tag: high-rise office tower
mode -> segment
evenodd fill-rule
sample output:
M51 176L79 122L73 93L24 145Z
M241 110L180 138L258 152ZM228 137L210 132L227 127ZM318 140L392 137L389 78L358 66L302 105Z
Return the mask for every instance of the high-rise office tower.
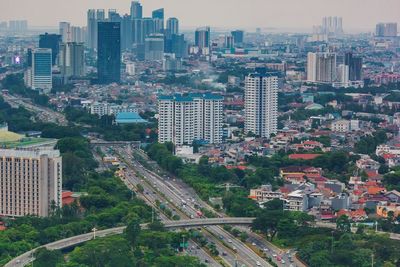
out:
M186 42L184 38L184 34L180 34L178 35L172 35L171 42L171 53L175 54L175 57L178 58L186 58L188 54L187 42Z
M83 28L75 26L71 26L71 42L83 43L85 40L85 32Z
M375 35L378 37L396 37L397 35L397 23L378 23L376 26L376 30Z
M204 141L208 143L212 143L217 144L222 142L222 129L223 107L223 97L218 95L210 94L190 94L186 96L177 94L170 96L161 96L158 98L159 126L159 143L171 142L177 145L181 145L186 144L190 145L195 141Z
M108 12L108 21L113 22L121 22L122 19L120 15L118 14L120 13L117 13L116 9L109 9Z
M62 42L70 42L72 40L71 31L71 26L69 22L60 22L59 25L59 34L60 34L62 38Z
M97 10L96 11L96 16L97 22L104 21L106 20L105 15L105 10L103 9L99 9Z
M155 27L155 32L158 33L163 33L164 29L164 8L159 8L161 9L154 10L152 13L152 17L154 21Z
M202 27L204 28L200 28L196 29L195 34L195 45L201 50L206 48L209 49L210 47L210 27Z
M59 67L65 84L71 77L82 77L85 75L84 64L84 47L83 43L70 42L66 43L62 43L60 46Z
M337 77L336 76L336 53L313 53L309 52L307 60L307 80L311 82L331 83L335 81Z
M226 35L228 36L225 36L224 41L224 47L227 48L233 48L234 46L234 37L230 35Z
M0 166L1 170L0 177L0 214L3 216L23 216L32 215L45 217L50 215L53 207L61 208L62 204L62 159L58 150L48 149L17 150L15 149L0 149Z
M59 46L62 39L61 35L56 34L52 34L44 33L46 34L41 34L39 37L39 48L46 48L51 49L52 53L52 64L55 65L56 63L59 51Z
M171 34L169 35L175 34L179 34L179 20L176 18L172 17L167 20L166 33L167 34Z
M105 10L103 9L93 10L95 9L89 9L87 15L87 47L90 49L96 49L97 47L97 43L98 37L97 39L98 33L98 22L106 21L105 20Z
M167 53L174 54L176 59L177 58L183 58L187 57L187 44L184 38L184 34L175 34L169 35L168 33L165 37L164 44L164 52Z
M141 19L143 16L142 5L137 1L132 1L130 11L131 19Z
M349 67L349 80L352 81L361 81L362 79L362 58L358 56L359 57L353 56L354 55L350 52L347 52L345 55L345 60L344 64Z
M96 12L94 9L90 9L87 13L87 32L86 45L89 49L93 49L96 47L97 41L97 25Z
M234 30L236 31L232 31L231 34L233 37L235 46L241 46L243 44L244 40L244 31L240 30Z
M121 20L121 47L122 51L128 50L132 49L133 39L133 22L130 15L127 14L123 16Z
M34 90L38 90L48 94L52 88L52 50L47 48L40 48L32 50L32 67L27 70L25 74L25 81L26 85Z
M155 28L155 23L154 19L150 18L143 18L141 19L134 19L133 22L133 43L136 44L144 44L145 38L150 35L156 33Z
M255 73L256 74L249 74L245 79L245 133L252 133L257 136L269 138L271 134L275 134L277 131L277 119L278 115L277 111L278 99L278 78L275 76L263 75Z
M161 34L154 34L147 37L146 36L145 43L145 60L152 61L156 61L156 60L160 61L163 60L164 56L164 36Z
M98 78L98 82L104 84L120 81L121 63L121 46L120 42L121 40L120 23L116 22L98 22L98 57L97 64Z

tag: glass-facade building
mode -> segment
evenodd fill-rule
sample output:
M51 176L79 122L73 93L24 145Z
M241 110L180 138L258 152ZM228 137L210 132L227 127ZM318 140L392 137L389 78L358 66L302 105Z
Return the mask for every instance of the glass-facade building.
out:
M39 48L47 48L52 50L52 65L55 65L59 52L59 48L61 41L62 36L57 34L52 34L44 33L46 34L41 34L39 37Z
M32 66L31 81L31 85L32 89L36 90L40 90L44 92L49 92L52 88L52 50L45 48L41 48L32 50Z
M120 22L98 22L98 59L97 63L98 77L98 83L104 84L116 82L120 82L121 70L121 39Z

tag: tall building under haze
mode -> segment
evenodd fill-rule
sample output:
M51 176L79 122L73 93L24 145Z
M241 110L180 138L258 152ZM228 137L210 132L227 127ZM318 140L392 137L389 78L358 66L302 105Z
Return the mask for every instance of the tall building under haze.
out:
M120 82L121 70L121 47L120 40L121 42L120 22L98 22L98 60L97 62L98 80L99 83L104 84L116 82Z
M255 74L249 74L245 79L245 133L251 133L257 136L269 138L271 134L275 134L277 131L277 119L278 115L277 111L278 103L278 77L264 74L253 73Z

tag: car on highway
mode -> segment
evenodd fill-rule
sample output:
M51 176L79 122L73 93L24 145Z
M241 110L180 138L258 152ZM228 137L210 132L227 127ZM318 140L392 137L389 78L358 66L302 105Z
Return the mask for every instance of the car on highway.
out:
M228 239L228 243L232 243L232 240L230 239Z
M257 266L261 266L261 264L258 260L256 263Z

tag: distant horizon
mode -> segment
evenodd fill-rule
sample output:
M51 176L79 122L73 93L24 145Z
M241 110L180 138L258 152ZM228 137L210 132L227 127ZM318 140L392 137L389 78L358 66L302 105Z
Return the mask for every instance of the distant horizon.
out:
M210 0L203 0L201 4L193 0L170 0L166 1L156 0L142 0L143 16L149 16L152 10L163 7L165 8L165 18L176 17L180 20L180 28L185 29L193 29L200 26L209 25L214 28L231 29L235 28L248 29L263 28L286 29L299 29L311 31L313 25L321 25L323 16L334 16L343 17L343 27L345 31L359 30L363 32L374 31L376 24L380 22L396 22L400 25L400 0L302 0L298 1L284 0L277 2L273 0L220 0L216 1ZM114 8L121 14L129 13L131 0L125 0L112 2L108 0L73 0L65 1L43 0L28 1L24 0L2 0L0 12L1 21L17 20L21 19L28 20L30 27L57 28L60 21L67 21L76 26L86 26L86 11L91 8L108 10Z

